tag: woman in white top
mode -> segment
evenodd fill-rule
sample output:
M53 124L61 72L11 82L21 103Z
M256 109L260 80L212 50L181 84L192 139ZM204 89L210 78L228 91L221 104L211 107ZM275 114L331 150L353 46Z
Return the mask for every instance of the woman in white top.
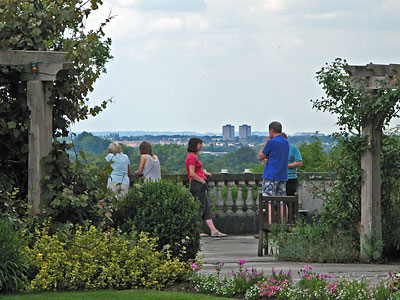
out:
M122 153L122 149L120 145L114 142L110 144L108 150L109 154L105 158L106 162L111 162L112 171L108 179L108 183L107 187L112 190L115 194L120 195L125 195L128 191L129 186L130 164L129 158L126 154Z
M152 146L148 141L144 141L140 144L139 149L141 156L139 167L137 171L134 172L137 174L142 174L146 182L149 181L155 182L161 180L161 173L160 164L159 160L157 156L153 154Z

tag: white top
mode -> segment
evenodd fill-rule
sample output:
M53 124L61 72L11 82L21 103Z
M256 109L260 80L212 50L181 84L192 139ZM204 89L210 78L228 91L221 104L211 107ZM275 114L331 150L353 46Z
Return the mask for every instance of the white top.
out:
M161 172L160 163L157 156L154 155L155 159L153 159L151 155L147 154L146 153L147 160L146 164L144 166L143 171L143 175L145 179L145 181L151 181L155 182L156 181L161 180Z
M109 178L108 179L108 184L112 182L120 183L124 184L129 185L128 168L129 164L130 166L130 161L127 155L122 153L118 153L114 154L110 153L104 158L108 162L112 162L111 166L113 170Z

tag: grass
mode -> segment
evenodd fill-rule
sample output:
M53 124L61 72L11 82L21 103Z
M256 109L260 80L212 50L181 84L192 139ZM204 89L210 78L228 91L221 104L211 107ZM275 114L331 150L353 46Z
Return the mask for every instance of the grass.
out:
M230 298L215 297L198 294L190 294L178 292L168 292L148 290L126 290L122 291L106 290L101 291L61 292L54 292L22 294L12 294L0 295L0 300L73 300L156 300L160 299L165 300L219 300L228 299Z

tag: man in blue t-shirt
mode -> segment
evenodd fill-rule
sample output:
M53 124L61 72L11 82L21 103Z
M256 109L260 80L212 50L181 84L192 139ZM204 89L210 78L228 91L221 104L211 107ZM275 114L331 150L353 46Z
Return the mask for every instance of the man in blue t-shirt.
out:
M286 194L289 196L294 196L294 195L297 191L297 169L298 167L302 167L302 159L301 154L297 147L293 145L290 144L289 146L288 171L288 180L286 184ZM287 135L283 132L282 131L282 136L286 139L287 139Z
M282 131L282 127L281 123L274 121L269 124L269 134L262 149L259 151L258 160L263 160L267 159L262 177L263 177L262 190L264 196L286 196L286 182L288 179L288 168L289 146L288 141L281 135Z

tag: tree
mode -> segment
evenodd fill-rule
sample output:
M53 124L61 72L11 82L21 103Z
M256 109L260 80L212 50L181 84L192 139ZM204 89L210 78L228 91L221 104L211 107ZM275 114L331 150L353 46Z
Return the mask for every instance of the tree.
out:
M321 142L318 137L314 137L314 141L311 143L303 143L299 148L302 158L303 166L301 169L302 172L327 172L327 162L328 154L324 151L323 146Z
M102 0L39 0L1 0L0 5L0 50L24 50L65 51L69 53L68 57L73 63L73 69L69 71L67 77L54 83L51 91L52 95L50 101L53 107L53 125L54 137L67 136L69 132L69 125L74 122L85 119L90 115L95 116L105 108L109 100L104 101L100 106L88 107L88 93L92 91L94 83L105 70L105 65L112 57L110 53L111 40L105 37L103 29L112 17L107 18L96 30L87 30L84 25L90 14L102 4ZM29 111L26 105L26 83L19 80L25 66L0 66L0 173L1 181L0 190L9 190L14 187L19 190L19 198L26 199L27 187L27 164L29 121ZM47 62L32 62L33 65Z

